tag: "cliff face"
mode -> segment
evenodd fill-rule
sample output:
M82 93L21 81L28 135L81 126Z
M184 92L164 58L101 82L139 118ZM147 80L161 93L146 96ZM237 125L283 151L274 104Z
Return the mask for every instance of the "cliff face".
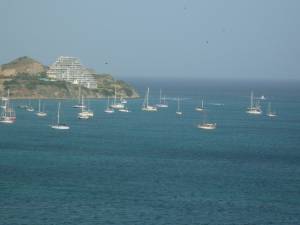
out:
M34 75L46 72L47 69L48 68L37 61L29 57L25 56L16 59L6 64L1 65L0 68L0 77L12 77L22 73L23 74L29 74Z
M79 86L65 81L52 81L47 79L46 75L47 67L36 61L28 57L21 57L9 63L0 66L0 95L6 95L6 90L9 89L12 98L77 98L78 94ZM131 98L135 98L139 96L135 89L128 84L122 81L114 81L114 78L108 74L99 74L95 75L98 85L98 89L89 89L82 87L82 93L85 97L94 98L99 98L114 95L114 88L116 87L118 93L118 97Z

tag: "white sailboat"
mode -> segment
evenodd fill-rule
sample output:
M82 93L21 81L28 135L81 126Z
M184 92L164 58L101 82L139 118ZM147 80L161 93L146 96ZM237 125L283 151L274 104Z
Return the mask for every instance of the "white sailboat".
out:
M107 102L107 106L104 112L110 114L114 113L116 111L114 109L110 107L109 97L108 95Z
M13 108L10 104L9 95L9 89L8 92L8 96L6 98L2 98L4 99L2 110L0 118L0 123L11 124L15 122L16 120L16 116L15 112Z
M183 114L181 110L180 109L180 100L178 96L177 101L177 109L176 114L178 115L182 115Z
M261 100L266 100L266 97L263 95L258 98Z
M39 98L38 112L35 114L40 117L44 117L48 115L47 114L44 110L44 104L43 107L43 111L41 111L41 102Z
M216 129L217 124L215 123L201 123L203 124L200 124L199 123L198 128L208 130L212 130Z
M29 103L26 109L27 111L32 112L34 111L34 109L31 104L31 100L29 100Z
M268 111L267 116L271 117L275 117L278 115L276 113L272 111L271 106L271 102L269 102L268 105Z
M78 113L78 118L81 119L89 119L94 116L94 115L93 111L89 108L89 104L88 102L88 106L87 110L86 108L81 108L81 112ZM83 99L83 97L81 98ZM83 100L81 101L83 102Z
M86 108L86 107L83 103L81 93L81 86L79 83L79 93L78 100L78 104L77 104L71 107L76 108Z
M206 113L204 113L203 118L203 122L199 124L198 125L197 127L201 129L208 130L212 130L216 129L217 125L216 123L211 123L206 121Z
M51 125L51 128L61 130L67 130L71 128L67 125L63 123L60 123L60 110L61 104L59 101L58 105L57 118L57 124L53 125Z
M196 107L195 110L200 112L204 111L204 102L202 99L201 106Z
M120 112L124 112L127 113L132 112L126 107L125 107L122 109L117 110Z
M149 88L148 88L146 93L144 101L142 106L142 110L148 112L157 112L157 108L154 106L149 105Z
M122 109L126 106L122 103L120 102L117 102L117 94L116 85L114 85L114 92L115 92L113 104L110 106L111 108L119 110L117 109Z
M167 108L168 106L168 104L166 102L165 95L162 99L162 91L160 88L160 99L159 104L156 104L156 107L161 108Z
M260 107L259 102L256 102L255 105L253 101L254 97L253 91L251 92L250 101L250 106L247 110L246 113L254 115L258 115L262 114L262 111Z
M120 102L123 104L127 104L127 100L122 97L121 96Z

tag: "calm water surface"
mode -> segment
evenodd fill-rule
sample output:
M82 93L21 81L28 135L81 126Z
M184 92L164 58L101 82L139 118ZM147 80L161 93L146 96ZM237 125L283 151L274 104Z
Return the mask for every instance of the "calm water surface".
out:
M244 85L183 83L168 83L163 90L169 99L169 108L156 113L147 113L140 110L142 99L129 100L128 106L132 113L117 113L110 115L104 113L106 100L91 100L90 104L95 113L94 119L87 121L81 121L76 118L77 110L71 107L77 101L67 100L62 102L62 120L71 126L71 131L61 131L53 130L48 126L56 120L57 100L45 100L48 118L37 118L34 114L17 108L17 122L12 125L0 125L0 224L6 225L19 224L41 225L60 224L136 224L171 225L226 224L300 224L300 95L295 84L283 85L259 84L253 89L258 96L264 94L269 99L280 117L270 118L263 116L249 116L244 112L248 105L251 87ZM203 115L193 110L203 97L208 110L206 120L218 123L218 129L209 132L197 129L197 124L203 121ZM160 84L151 84L151 103L157 103ZM175 114L177 102L173 100L178 96L183 97L182 108L184 115L180 118ZM143 83L139 85L142 96L147 85ZM13 101L15 106L27 101ZM262 102L262 107L266 112L267 102ZM32 102L37 108L37 101Z

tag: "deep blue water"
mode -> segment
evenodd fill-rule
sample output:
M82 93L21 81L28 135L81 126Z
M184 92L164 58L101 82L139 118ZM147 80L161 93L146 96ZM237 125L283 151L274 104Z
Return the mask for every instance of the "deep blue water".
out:
M81 121L76 118L77 110L70 107L77 101L68 100L62 101L62 120L71 126L71 131L58 131L50 129L49 125L55 121L57 100L45 100L46 108L49 114L48 118L38 118L32 113L17 108L17 122L12 125L0 125L0 225L21 224L39 225L62 224L138 224L169 225L228 224L300 224L300 94L295 83L273 84L213 83L190 82L154 83L139 82L138 86L143 96L146 86L150 86L152 95L151 102L156 104L160 86L168 97L173 98L179 96L185 99L182 103L184 115L180 119L175 115L176 101L169 101L169 108L156 113L147 113L140 110L142 99L129 100L128 106L133 112L128 114L116 113L110 116L103 112L106 105L106 100L91 100L90 104L95 113L94 119L89 121ZM271 119L265 116L250 116L245 113L251 88L258 95L264 95L268 97L279 116ZM209 132L197 129L196 125L202 121L202 114L193 110L203 97L208 108L207 119L218 124L218 129ZM12 102L16 105L27 102L19 100ZM225 104L218 106L212 103ZM266 109L266 101L262 108Z

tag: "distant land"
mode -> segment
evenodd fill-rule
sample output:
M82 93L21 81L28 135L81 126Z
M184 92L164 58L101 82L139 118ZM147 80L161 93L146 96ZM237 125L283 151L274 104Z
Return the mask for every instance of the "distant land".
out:
M0 66L0 96L6 96L7 89L11 90L9 95L13 98L78 98L79 86L68 82L59 80L55 81L48 80L46 73L49 67L44 65L37 61L27 56L24 56L16 59L6 64ZM89 89L85 87L82 87L82 94L88 98L101 98L114 95L114 87L116 87L119 98L121 96L125 98L137 98L139 95L134 87L123 81L119 80L115 81L112 75L108 74L95 74L94 76L97 81L98 89Z

